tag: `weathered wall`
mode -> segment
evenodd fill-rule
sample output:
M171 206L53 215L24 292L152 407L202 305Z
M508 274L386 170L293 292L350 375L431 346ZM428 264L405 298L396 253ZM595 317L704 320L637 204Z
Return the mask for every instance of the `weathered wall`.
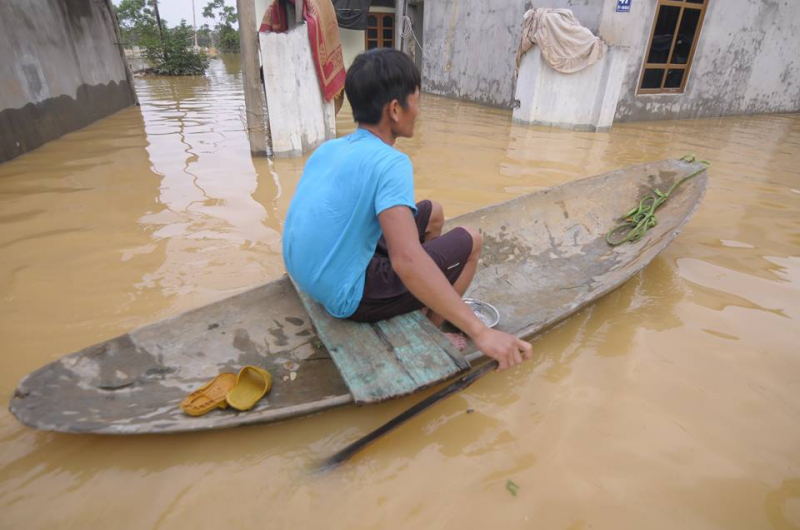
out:
M336 137L334 104L324 100L312 58L311 46L309 41L307 27L303 24L283 33L259 33L263 71L273 151L275 156L283 157L300 156L313 150L324 141Z
M365 50L365 30L352 30L339 28L339 31L342 45L345 68L348 69L357 55L361 53Z
M135 95L128 76L123 54L117 44L116 29L108 0L3 0L0 4L0 162L10 159L134 103Z
M600 31L600 36L610 43L630 46L631 53L616 115L616 121L636 121L779 112L792 112L800 110L800 4L794 0L710 0L684 94L635 95L658 0L634 0L630 13L613 13L614 0L606 0Z
M516 98L521 105L512 111L512 120L519 123L552 126L571 129L593 131L603 131L611 128L617 107L622 77L627 64L628 49L609 46L604 57L595 63L577 72L566 74L555 70L545 61L538 47L534 47L522 57L516 90Z
M599 27L603 5L601 0L524 0L437 0L424 2L424 32L423 91L470 100L489 105L510 108L513 100L513 76L515 68L515 56L521 34L524 12L531 7L549 7L570 8L583 25L596 32Z

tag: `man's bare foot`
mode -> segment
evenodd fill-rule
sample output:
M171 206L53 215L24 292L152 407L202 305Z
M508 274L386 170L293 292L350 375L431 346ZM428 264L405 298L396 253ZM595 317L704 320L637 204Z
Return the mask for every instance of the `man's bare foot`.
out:
M457 351L462 351L466 348L467 340L465 336L459 333L444 333L445 337L459 350Z

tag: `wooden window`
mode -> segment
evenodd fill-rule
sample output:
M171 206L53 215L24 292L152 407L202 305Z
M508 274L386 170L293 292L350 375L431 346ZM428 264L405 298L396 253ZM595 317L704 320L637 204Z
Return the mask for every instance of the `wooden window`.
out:
M708 0L659 0L643 68L638 87L638 94L682 93L685 88L705 13Z
M377 48L394 48L395 18L394 13L390 13L370 12L367 19L367 28L365 34L365 47L367 50Z

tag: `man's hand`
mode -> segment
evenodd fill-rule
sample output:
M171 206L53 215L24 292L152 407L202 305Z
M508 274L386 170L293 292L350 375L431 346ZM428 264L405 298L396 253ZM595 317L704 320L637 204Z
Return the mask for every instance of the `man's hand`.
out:
M532 354L532 347L530 343L523 341L512 335L485 327L481 332L472 337L479 350L486 355L498 361L498 371L515 366L523 361L531 358Z

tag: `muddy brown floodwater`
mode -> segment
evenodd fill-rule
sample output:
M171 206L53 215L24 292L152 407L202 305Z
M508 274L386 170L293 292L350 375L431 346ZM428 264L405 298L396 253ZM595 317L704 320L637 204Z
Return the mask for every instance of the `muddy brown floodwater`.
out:
M536 358L517 369L491 375L401 428L334 473L311 476L309 466L416 402L416 397L364 408L349 408L278 424L186 435L121 437L56 434L24 428L4 408L0 412L0 528L355 528L718 529L800 529L800 116L796 114L617 124L610 133L597 134L511 125L510 112L424 95L416 136L397 145L414 160L417 196L439 200L450 217L542 188L637 163L694 153L713 161L707 197L685 230L648 268L618 290L533 341ZM207 78L139 78L135 84L143 106L129 108L0 166L0 402L7 404L20 378L59 356L157 320L276 278L284 272L280 254L281 226L305 159L251 159L246 138L240 73L236 60L215 61ZM338 118L339 135L354 129L346 109ZM515 497L505 487L509 479L519 486Z

